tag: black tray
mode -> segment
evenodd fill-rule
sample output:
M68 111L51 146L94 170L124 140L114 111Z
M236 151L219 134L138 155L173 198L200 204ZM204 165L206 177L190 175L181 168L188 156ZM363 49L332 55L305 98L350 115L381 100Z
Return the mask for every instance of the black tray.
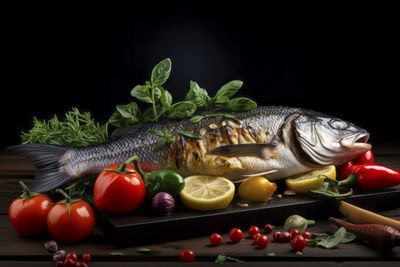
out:
M160 242L175 240L207 235L213 232L226 233L233 227L242 227L246 229L251 225L263 225L267 223L281 225L287 217L293 214L298 214L310 219L320 220L333 216L341 216L337 208L338 200L332 199L317 199L306 196L296 196L279 199L275 196L269 203L257 204L252 204L247 207L239 207L235 200L227 209L210 212L200 212L189 210L179 203L171 215L167 216L161 216L150 213L151 207L145 207L131 215L117 216L104 213L94 207L97 215L98 224L108 238L113 242L121 246L150 243L154 243L154 237ZM375 211L382 211L396 208L400 206L400 186L375 192L355 194L345 199L349 203Z

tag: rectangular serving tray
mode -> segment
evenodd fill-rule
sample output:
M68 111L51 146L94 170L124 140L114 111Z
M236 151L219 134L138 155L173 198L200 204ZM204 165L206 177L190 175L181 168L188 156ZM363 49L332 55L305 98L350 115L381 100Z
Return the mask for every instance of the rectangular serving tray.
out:
M153 239L148 237L157 237L157 241L162 242L190 238L207 235L214 232L226 233L233 227L242 227L246 229L251 225L263 225L267 223L281 225L288 216L295 214L301 215L309 219L320 220L333 216L341 216L337 208L339 200L335 199L318 199L302 195L295 195L280 199L275 196L269 203L251 204L247 207L240 207L235 199L228 208L217 211L203 212L190 210L178 202L172 214L167 216L160 216L153 213L151 207L145 207L129 215L119 216L107 214L94 207L97 215L98 224L106 236L113 242L120 246L154 243ZM396 208L400 206L400 186L375 192L355 194L342 200L373 211L382 211Z

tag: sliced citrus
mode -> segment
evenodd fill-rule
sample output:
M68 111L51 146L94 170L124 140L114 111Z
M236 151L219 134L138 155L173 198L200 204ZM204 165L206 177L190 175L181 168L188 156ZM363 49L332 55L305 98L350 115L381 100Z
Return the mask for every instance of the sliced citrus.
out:
M238 190L238 196L243 200L253 202L265 202L272 197L273 193L277 190L277 185L268 181L265 177L256 176L258 177L254 177L248 178L241 183Z
M321 169L315 170L311 172L304 174L294 176L286 179L286 184L288 188L297 193L306 193L310 190L318 188L322 186L325 178L336 179L336 170L335 166L331 165Z
M233 183L229 180L223 177L216 177L200 175L196 175L185 178L185 186L180 195L182 203L189 208L196 210L205 211L223 209L227 207L230 203L234 197L235 187Z

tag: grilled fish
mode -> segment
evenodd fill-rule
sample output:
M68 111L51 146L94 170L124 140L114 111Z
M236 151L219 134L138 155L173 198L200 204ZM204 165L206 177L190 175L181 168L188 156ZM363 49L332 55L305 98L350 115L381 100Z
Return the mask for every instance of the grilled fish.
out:
M272 180L307 172L328 165L338 165L348 161L371 149L371 145L367 143L369 136L367 131L351 123L314 111L298 108L266 106L235 114L235 119L223 115L206 117L195 124L188 120L176 121L166 121L137 125L117 130L105 144L84 148L71 148L42 144L24 144L10 147L10 149L27 156L39 170L31 187L32 192L46 192L79 177L100 172L104 166L116 162L122 162L134 154L139 157L142 168L148 171L160 168L174 169L185 176L193 174L200 174L224 176L235 182L256 175L265 175ZM175 140L158 150L157 144L163 139L154 130L161 130L174 136Z

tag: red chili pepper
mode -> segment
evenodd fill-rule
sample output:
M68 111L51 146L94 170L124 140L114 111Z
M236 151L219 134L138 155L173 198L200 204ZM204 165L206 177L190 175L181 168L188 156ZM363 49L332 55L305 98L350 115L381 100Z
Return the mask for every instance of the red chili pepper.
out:
M350 174L346 179L339 182L339 185L352 185L356 184L359 189L367 191L368 190L375 190L395 186L400 184L400 173L397 171L384 166L376 165L354 165L351 169Z
M349 175L353 166L356 165L368 164L371 165L375 164L374 156L371 150L360 155L356 158L351 161L345 163L341 165L336 167L337 177L340 180L347 178Z

